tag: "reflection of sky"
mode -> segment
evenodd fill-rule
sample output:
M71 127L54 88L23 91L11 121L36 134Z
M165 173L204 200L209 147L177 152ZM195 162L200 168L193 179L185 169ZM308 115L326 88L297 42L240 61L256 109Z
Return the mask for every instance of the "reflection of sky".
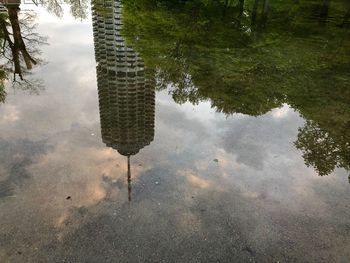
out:
M0 258L16 262L36 262L40 259L56 261L64 254L69 261L95 262L100 257L118 257L120 261L130 262L130 257L157 259L172 256L178 258L178 262L198 262L211 259L224 260L234 255L243 262L259 255L269 261L268 255L286 261L302 257L312 260L322 258L336 260L349 254L349 188L344 170L337 170L332 176L321 178L312 169L305 166L301 155L292 144L303 121L288 105L257 118L239 114L228 117L218 113L206 101L195 106L190 104L176 105L165 91L158 93L156 100L156 139L132 159L133 187L133 202L127 205L126 170L126 159L101 142L91 22L87 21L57 20L48 15L40 15L40 33L49 36L49 45L43 48L43 57L49 62L37 70L36 75L44 80L46 87L39 95L30 95L25 92L8 90L7 102L0 107L1 182L0 187Z

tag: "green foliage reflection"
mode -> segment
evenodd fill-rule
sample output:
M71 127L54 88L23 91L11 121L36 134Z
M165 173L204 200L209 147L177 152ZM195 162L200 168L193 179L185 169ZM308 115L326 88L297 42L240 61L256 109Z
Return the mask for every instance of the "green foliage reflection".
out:
M350 4L346 1L271 1L267 0L239 1L222 1L200 0L179 1L151 0L124 1L124 34L129 44L135 48L143 57L146 67L157 71L158 89L169 87L175 102L182 103L188 101L194 103L208 99L216 110L227 114L240 113L258 116L286 103L292 106L308 121L300 131L296 145L303 153L306 164L314 167L322 175L330 174L337 166L349 170L350 157L350 93L349 89L350 55L350 37L349 30Z

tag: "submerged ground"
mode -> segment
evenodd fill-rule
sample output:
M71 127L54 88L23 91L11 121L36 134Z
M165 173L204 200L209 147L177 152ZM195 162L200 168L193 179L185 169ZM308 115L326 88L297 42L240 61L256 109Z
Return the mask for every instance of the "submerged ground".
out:
M23 4L3 7L0 17L2 50L0 124L0 262L350 262L350 100L349 81L350 42L349 27L350 7L341 1L291 1L286 3L263 1L126 1L123 6L119 0L88 3L36 6ZM24 47L19 36L14 33L20 25Z

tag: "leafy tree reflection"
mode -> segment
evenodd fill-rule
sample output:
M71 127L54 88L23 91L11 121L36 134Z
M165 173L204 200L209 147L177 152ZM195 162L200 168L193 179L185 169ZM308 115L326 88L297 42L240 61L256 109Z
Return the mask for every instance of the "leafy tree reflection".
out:
M349 136L350 116L350 98L349 83L350 61L349 4L343 1L304 1L273 2L268 0L240 1L217 1L205 0L173 1L135 0L125 2L125 7L123 12L125 25L123 33L129 43L141 54L146 66L157 72L157 88L162 89L169 86L175 102L183 103L187 101L194 103L204 100L209 100L215 109L226 114L240 113L258 116L286 103L298 111L308 121L301 130L295 145L302 151L306 164L314 167L322 175L330 174L337 166L349 170L350 158Z
M320 128L317 123L311 121L307 121L306 125L299 130L298 139L295 144L297 148L303 151L303 156L307 165L312 166L318 171L319 175L323 176L332 173L335 167L341 167L350 170L350 165L349 161L350 155L349 147L350 149L349 139L342 136L338 137L332 136L326 131Z
M89 3L91 2L88 0L44 0L43 2L42 0L42 5L51 13L57 16L58 17L62 17L64 12L64 5L68 5L70 9L70 12L72 16L78 19L85 19L87 18Z

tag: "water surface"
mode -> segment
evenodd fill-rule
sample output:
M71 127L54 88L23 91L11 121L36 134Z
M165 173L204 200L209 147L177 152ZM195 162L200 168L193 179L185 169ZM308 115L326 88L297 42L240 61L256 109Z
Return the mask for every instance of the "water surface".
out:
M349 74L350 64L349 6L340 1L302 1L286 3L263 1L246 1L242 7L239 3L202 1L128 1L123 4L116 0L73 5L62 4L61 9L47 4L38 6L22 4L18 13L21 30L32 65L28 67L23 47L18 51L21 58L16 62L14 52L9 43L1 61L0 151L0 262L349 262L350 256L350 107ZM17 14L17 5L10 5L0 14L10 33L15 22L8 15ZM24 33L35 22L31 36ZM6 34L2 31L0 40L4 41Z

